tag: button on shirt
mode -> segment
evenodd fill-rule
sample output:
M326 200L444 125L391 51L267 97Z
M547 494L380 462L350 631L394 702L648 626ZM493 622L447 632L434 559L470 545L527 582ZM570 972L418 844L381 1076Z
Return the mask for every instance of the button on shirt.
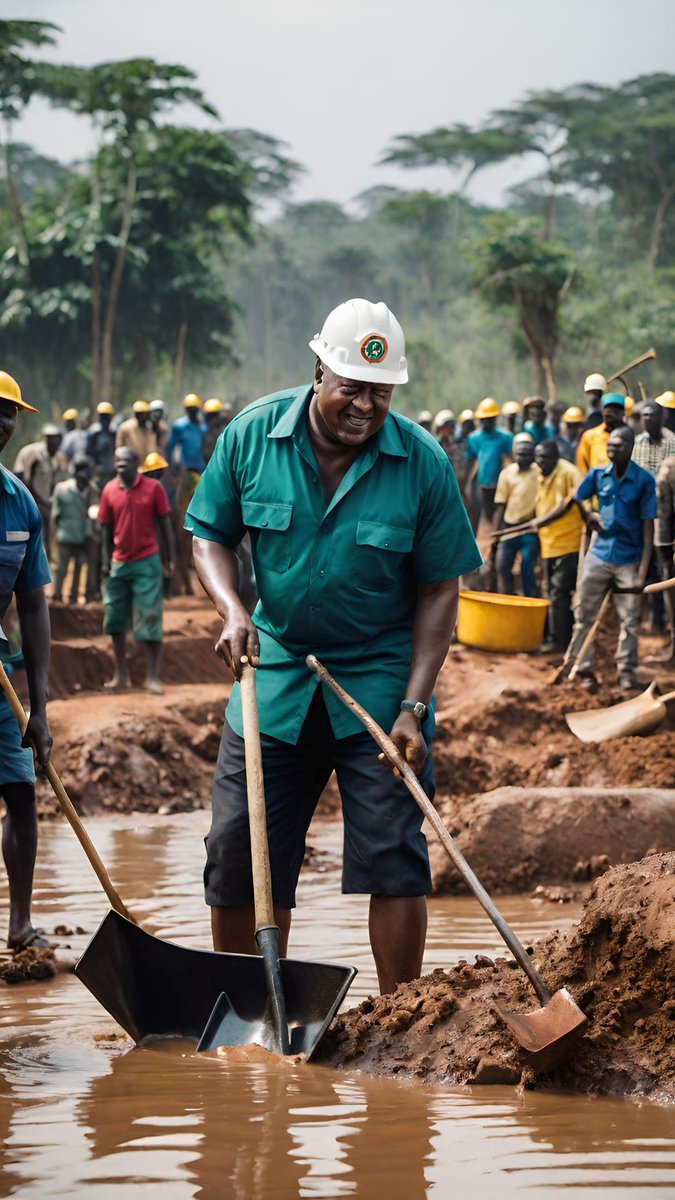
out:
M178 458L184 468L201 474L206 466L203 449L205 426L201 421L194 422L187 416L183 416L175 421L172 427L167 447L167 457L171 463Z
M581 481L581 474L574 465L560 458L557 465L548 477L540 476L537 493L535 513L537 518L545 517L574 495ZM558 558L568 554L579 552L584 525L584 521L577 505L574 505L562 518L539 530L542 559Z
M619 479L612 464L605 467L592 469L577 489L577 499L584 500L597 496L599 513L605 529L594 536L590 552L604 561L617 565L640 563L644 546L642 521L657 517L656 481L653 476L647 471L630 461L623 477Z
M256 674L262 732L295 745L318 682L305 664L305 655L314 652L343 686L388 730L393 725L405 694L412 656L412 633L419 585L453 579L480 566L481 560L450 463L434 439L411 420L390 411L381 430L368 441L347 472L330 502L326 499L310 439L306 418L313 389L304 387L262 398L236 416L221 436L188 509L185 525L194 535L235 548L248 530L260 600L252 619L260 631L261 662ZM363 731L359 721L327 690L324 697L337 738ZM240 691L236 684L228 709L228 722L239 735L242 731Z
M131 489L123 488L118 478L111 480L104 488L101 494L98 517L99 524L113 526L113 559L122 562L135 562L158 553L160 549L156 534L156 524L159 518L168 515L171 511L165 490L159 482L138 474Z
M13 594L32 590L51 582L51 576L41 537L42 522L39 510L27 488L5 468L0 467L0 621L3 620Z
M504 520L508 524L514 525L534 517L538 484L541 474L537 465L533 464L526 470L521 470L517 463L512 463L500 472L495 498L495 505L505 504Z
M488 487L496 487L498 479L506 458L511 456L513 441L513 435L504 430L498 429L490 431L479 429L468 436L466 446L466 457L469 462L478 461L477 479L479 486Z

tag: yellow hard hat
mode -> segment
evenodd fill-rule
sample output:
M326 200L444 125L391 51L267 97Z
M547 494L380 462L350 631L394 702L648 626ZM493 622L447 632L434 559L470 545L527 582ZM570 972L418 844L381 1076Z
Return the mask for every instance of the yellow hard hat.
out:
M491 397L485 397L478 405L475 414L476 418L480 420L499 416L500 412L499 404Z
M197 408L201 409L202 405L202 401L200 396L194 393L189 393L184 397L183 404L185 408Z
M147 455L140 470L142 473L154 471L167 468L168 464L167 460L157 451L153 451Z
M667 391L656 398L656 403L665 408L670 409L675 409L675 392L671 391Z
M7 373L0 370L0 397L10 401L22 409L31 412L37 412L40 411L23 400L22 394L19 386L15 379Z
M77 420L79 417L78 409L70 408L63 412L62 417L63 421L73 420Z
M113 405L109 402L103 402L98 403L96 411L98 415L114 415L114 410Z
M148 402L142 399L134 401L133 408L133 414L149 413L149 406Z
M223 404L221 400L217 398L210 398L205 402L203 411L206 413L216 413L222 411L223 408Z
M467 408L467 409L461 411L458 419L460 423L463 423L470 420L474 420L474 415L473 411Z
M571 424L580 423L585 420L585 415L583 410L577 406L573 406L564 411L563 418L562 418L565 423Z
M502 407L502 415L507 416L512 416L519 415L521 411L521 405L515 401L507 401Z
M627 395L625 401L625 415L630 416L635 408L636 402L634 397L630 395Z

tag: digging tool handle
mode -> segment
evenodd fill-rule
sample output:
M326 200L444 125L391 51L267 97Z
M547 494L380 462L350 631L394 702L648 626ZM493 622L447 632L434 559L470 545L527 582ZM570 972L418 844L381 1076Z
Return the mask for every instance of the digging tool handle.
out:
M595 620L582 644L568 678L571 681L575 678L587 652L597 633L605 613L609 605L613 593L610 590L605 597Z
M457 870L483 908L518 963L527 976L541 1003L545 1005L551 1000L551 994L522 944L501 914L469 865L445 827L439 815L424 791L412 769L389 737L366 711L335 681L327 670L312 654L305 658L308 666L334 693L361 722L402 777L403 781L434 830Z
M44 769L48 779L65 815L82 847L113 909L126 919L136 923L122 901L112 883L104 865L69 797L63 784L51 761ZM0 664L0 684L18 721L23 736L25 733L28 719L22 704L2 664Z
M643 590L645 594L651 594L669 590L675 587L675 576L670 577L670 578L647 585Z
M263 768L254 669L242 658L241 690L250 830L256 930L275 925L267 831Z

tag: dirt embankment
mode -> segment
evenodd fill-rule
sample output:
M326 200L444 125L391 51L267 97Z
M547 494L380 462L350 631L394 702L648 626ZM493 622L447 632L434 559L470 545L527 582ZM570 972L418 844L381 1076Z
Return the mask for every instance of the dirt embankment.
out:
M443 1084L506 1083L562 1088L580 1092L647 1096L659 1102L675 1104L675 852L612 869L594 884L579 924L566 932L553 934L535 946L534 961L552 990L567 986L589 1020L565 1065L535 1080L524 1053L516 1046L494 1006L526 1012L539 1006L522 972L510 960L482 957L399 987L393 995L370 999L338 1019L324 1039L318 1057L334 1066Z

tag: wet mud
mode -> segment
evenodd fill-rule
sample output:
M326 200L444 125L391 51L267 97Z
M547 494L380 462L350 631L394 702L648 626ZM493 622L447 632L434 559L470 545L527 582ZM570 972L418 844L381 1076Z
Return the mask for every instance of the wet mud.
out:
M526 979L512 960L482 956L401 986L392 995L369 999L337 1019L318 1050L321 1060L335 1066L441 1084L497 1083L649 1098L660 1103L675 1103L675 852L610 869L594 884L579 924L566 931L549 935L534 948L534 962L553 991L566 985L588 1018L588 1024L565 1065L546 1076L535 1077L524 1053L514 1043L494 1005L526 1012L539 1006Z

